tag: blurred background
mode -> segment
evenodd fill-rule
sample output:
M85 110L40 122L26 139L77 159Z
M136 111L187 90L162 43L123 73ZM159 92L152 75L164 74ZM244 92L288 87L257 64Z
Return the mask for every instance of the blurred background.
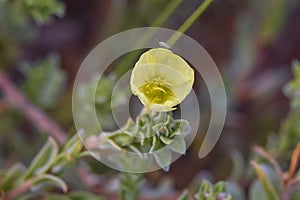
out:
M166 18L166 10L172 1L148 0L66 0L62 1L0 0L0 7L0 169L6 169L19 160L27 166L46 140L49 131L63 133L61 141L76 132L73 122L71 103L73 84L79 66L87 54L99 43L109 37L122 31L134 28L152 26L160 23L161 27L177 30L191 14L203 1L193 0L179 1ZM292 143L279 145L281 150L277 152L282 124L287 117L290 109L290 102L284 91L285 85L293 77L291 63L300 58L300 1L294 0L215 0L199 18L191 26L186 33L202 45L214 60L222 75L225 83L228 101L228 110L225 126L220 139L208 156L203 159L198 159L198 153L204 134L199 134L185 155L172 164L168 173L161 170L145 174L150 188L162 188L164 184L172 184L172 191L180 191L204 176L214 180L223 180L230 176L233 167L232 155L239 156L246 161L252 156L251 150L254 144L270 149L283 161L287 161L300 137L299 126L295 135L288 137ZM206 129L210 116L210 101L205 87L196 89L199 93L199 101L201 105L201 113L200 132ZM108 181L117 173L91 158L85 159L93 172ZM133 59L128 66L116 65L107 73L108 78L112 72L119 72L132 66L137 59ZM67 172L66 176L73 188L81 188L80 184L74 183ZM103 90L99 90L98 95L106 96L107 84ZM94 192L103 194L101 187L95 185ZM240 181L242 186L247 188L248 181ZM105 104L99 104L99 112L103 111ZM43 116L34 116L38 113L43 113ZM31 109L38 109L37 113Z

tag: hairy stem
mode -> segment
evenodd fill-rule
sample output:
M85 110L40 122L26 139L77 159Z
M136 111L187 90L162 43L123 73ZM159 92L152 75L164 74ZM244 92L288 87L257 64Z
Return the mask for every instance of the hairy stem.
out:
M29 190L32 185L33 181L30 179L24 182L19 187L15 188L6 194L5 197L6 197L5 200L12 200L16 198L18 196L24 193Z
M178 33L174 33L170 39L169 39L167 43L169 46L173 46L178 40L182 35L182 34L186 32L190 27L199 17L208 7L213 1L214 0L205 0L190 16L178 29Z
M22 94L15 86L6 76L1 70L0 72L0 88L3 93L8 101L9 104L14 107L23 112L23 113L33 124L37 125L39 129L45 132L46 132L52 136L56 139L58 143L62 144L66 139L66 135L57 124L40 110L33 105L29 103L25 97Z

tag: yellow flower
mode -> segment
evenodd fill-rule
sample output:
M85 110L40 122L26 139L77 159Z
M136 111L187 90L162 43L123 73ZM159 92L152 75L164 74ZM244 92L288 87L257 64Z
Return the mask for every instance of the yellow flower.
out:
M167 112L176 109L175 106L182 102L191 91L194 80L194 71L184 59L167 49L161 48L155 48L143 53L133 69L130 81L131 89L133 94L139 97L144 106L154 111L161 112Z

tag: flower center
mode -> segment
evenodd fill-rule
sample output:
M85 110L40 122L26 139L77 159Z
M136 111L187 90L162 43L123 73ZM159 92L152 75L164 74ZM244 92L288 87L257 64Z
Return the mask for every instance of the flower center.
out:
M174 93L173 93L171 89L163 84L155 83L147 83L140 87L139 89L147 98L151 104L163 104L167 101L172 101L176 99L176 97Z

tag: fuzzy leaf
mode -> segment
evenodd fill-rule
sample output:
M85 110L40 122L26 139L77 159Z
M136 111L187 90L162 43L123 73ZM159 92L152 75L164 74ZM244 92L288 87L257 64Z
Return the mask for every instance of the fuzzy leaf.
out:
M195 198L198 200L220 200L218 199L227 200L231 200L232 198L230 194L229 195L226 188L227 184L226 183L221 181L217 183L214 185L209 182L205 180L204 179L201 183L201 184L198 191L195 195Z
M198 191L195 195L194 197L198 200L203 200L205 196L206 197L210 197L212 194L213 190L212 186L213 187L211 183L205 180L204 179L201 183L201 184Z
M164 171L168 171L169 170L169 166L171 163L172 159L172 155L170 151L171 150L164 149L162 150L161 150L153 152L153 154L155 158L155 159L158 164Z
M43 108L52 108L56 105L58 97L61 93L66 81L66 76L64 72L59 68L59 64L60 65L58 56L54 55L50 55L42 61L28 65L27 68L28 68L27 73L26 81L24 84L24 91L29 99L34 103L39 106Z
M215 184L213 192L216 193L221 193L225 191L226 191L226 183L222 181L219 182Z
M181 120L176 120L176 123L179 123L179 131L181 134L181 135L185 136L187 134L191 131L191 129L190 125L188 121L183 119L179 119Z
M137 199L141 191L142 185L144 181L143 177L141 174L123 173L120 179L120 188L119 199L122 200L133 199Z
M48 174L44 174L39 176L38 176L34 178L32 190L35 191L39 190L44 187L51 185L55 186L61 189L62 189L63 192L66 192L67 190L67 186L65 182L61 179L59 177Z
M160 139L164 144L168 145L172 143L173 141L173 139L171 139L163 135L162 136L161 134Z
M261 184L258 180L257 180L253 182L250 187L249 192L249 200L267 200L265 192L263 189L262 185Z
M39 152L33 160L30 165L26 174L25 175L25 179L27 179L34 176L45 173L51 166L55 160L57 156L58 151L58 147L56 142L55 142L53 138L50 137L46 143Z
M132 137L130 135L120 132L119 133L115 133L109 136L108 137L109 141L112 142L113 145L117 145L116 146L121 148L130 144L132 140Z
M14 165L13 165L4 175L2 180L0 184L0 190L7 191L13 188L22 178L26 170L26 168L23 164L19 163L18 163Z
M152 125L152 129L156 132L158 132L162 129L163 123L163 122L159 122L161 123L158 123L153 126Z
M75 155L79 154L82 149L82 144L78 135L76 133L64 146L62 150L62 152L65 152L70 155Z
M36 21L36 22L41 24L46 22L50 20L52 14L60 17L63 16L63 15L65 11L65 5L61 2L57 0L39 1L41 0L23 0L24 5L26 10L28 10L28 11Z
M69 165L71 163L76 161L81 155L82 145L78 135L76 134L65 144L61 152L57 157L51 167L51 172L56 173L61 173L63 169Z
M177 135L186 136L191 130L191 129L190 125L188 121L183 119L180 119L175 121L175 125L176 129L170 134L170 137L173 137Z
M152 145L150 150L150 154L151 153L160 149L164 146L163 145L160 140L155 134L152 138Z
M168 145L168 148L177 153L181 154L185 154L186 150L186 144L184 138L181 136L176 136L171 144Z
M266 173L260 165L254 161L251 161L251 165L252 165L255 171L262 186L266 195L266 199L269 200L279 200L278 195L277 191L276 191L274 186L271 181L268 177Z

